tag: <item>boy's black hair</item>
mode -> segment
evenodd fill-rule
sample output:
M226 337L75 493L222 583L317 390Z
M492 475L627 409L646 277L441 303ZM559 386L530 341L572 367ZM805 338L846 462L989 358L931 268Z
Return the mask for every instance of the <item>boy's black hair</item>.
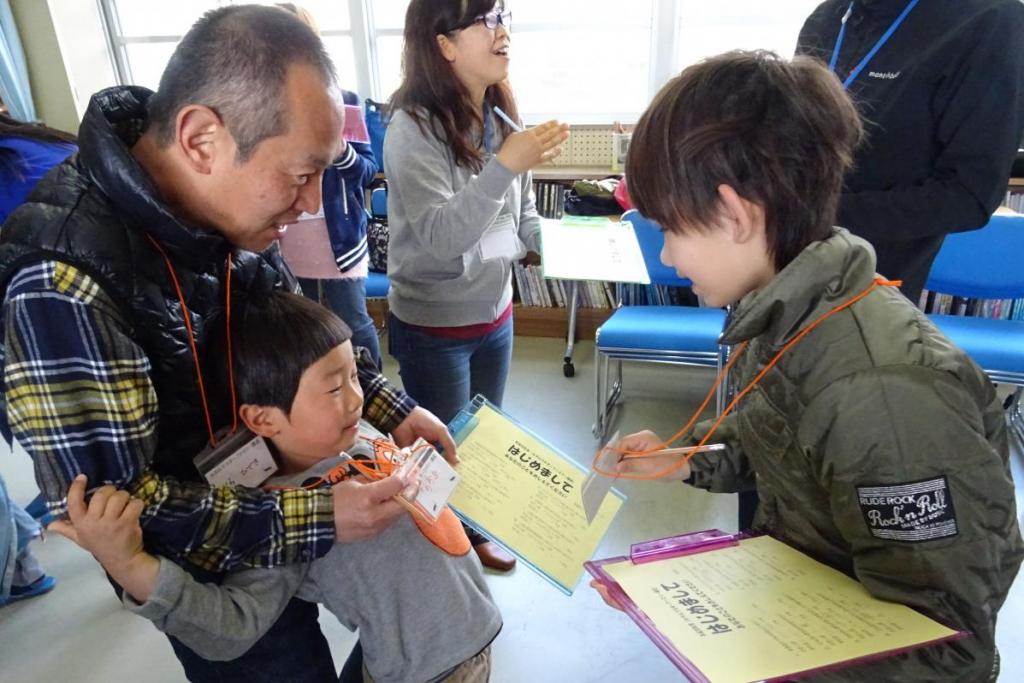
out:
M768 248L779 271L811 242L827 238L834 223L844 175L852 164L854 151L864 132L857 110L834 74L818 61L803 56L788 61L769 51L734 51L705 60L683 71L662 89L640 119L632 137L626 168L631 198L639 211L672 232L714 224L719 204L718 186L728 184L742 197L761 206L765 213Z
M316 302L302 296L283 291L275 291L267 293L250 293L236 301L232 313L232 345L234 360L235 386L239 403L277 407L289 414L303 373L330 351L351 338L351 329L334 313ZM211 357L223 358L223 344L216 343Z

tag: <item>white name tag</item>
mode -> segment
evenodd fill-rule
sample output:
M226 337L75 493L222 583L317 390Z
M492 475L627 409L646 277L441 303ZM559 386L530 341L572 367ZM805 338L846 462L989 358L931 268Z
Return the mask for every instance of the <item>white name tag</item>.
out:
M490 261L496 259L512 260L526 254L516 232L515 222L510 215L502 214L497 217L481 238L480 243L481 257L483 261Z
M408 454L396 473L403 474L414 466L419 468L419 489L415 499L409 501L432 520L436 521L459 482L460 476L434 447L422 439L419 439L410 447L399 452ZM394 460L398 461L401 455Z
M230 436L225 428L218 435L217 447L208 446L194 458L194 464L207 481L214 486L231 486L258 487L278 470L277 465L263 437L255 435L244 427Z

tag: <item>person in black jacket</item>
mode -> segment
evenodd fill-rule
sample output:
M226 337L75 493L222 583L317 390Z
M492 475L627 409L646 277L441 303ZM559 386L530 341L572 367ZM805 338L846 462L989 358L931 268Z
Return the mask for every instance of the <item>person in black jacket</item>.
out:
M1024 124L1024 3L1016 0L826 0L808 18L798 38L797 53L815 56L833 65L868 122L867 139L858 152L841 197L838 224L867 239L876 249L880 274L903 281L902 291L916 304L945 234L983 227L1005 193L1011 166ZM859 71L858 67L892 26L896 29Z

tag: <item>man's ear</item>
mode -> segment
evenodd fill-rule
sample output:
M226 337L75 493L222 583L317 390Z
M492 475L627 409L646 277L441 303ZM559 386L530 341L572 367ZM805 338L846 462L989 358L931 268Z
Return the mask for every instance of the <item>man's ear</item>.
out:
M447 35L439 34L436 37L438 47L443 58L450 63L455 61L455 46L452 40Z
M256 435L271 438L277 435L281 430L282 422L286 422L287 418L282 410L276 407L262 406L251 404L243 404L239 409L239 415L246 427Z
M194 104L182 107L176 118L176 135L175 142L190 167L198 173L205 174L211 173L217 154L233 153L233 140L227 130L218 114L208 107Z
M725 227L732 231L733 241L739 244L745 243L763 233L765 228L764 209L755 202L745 199L738 194L733 187L727 184L720 184L718 188L720 214Z

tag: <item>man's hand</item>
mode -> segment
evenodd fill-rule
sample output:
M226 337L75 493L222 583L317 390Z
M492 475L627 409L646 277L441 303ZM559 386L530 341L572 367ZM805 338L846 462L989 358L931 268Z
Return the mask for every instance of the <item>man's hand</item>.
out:
M459 462L456 452L456 445L446 426L435 416L430 412L418 406L392 431L392 437L397 445L401 447L411 446L418 436L431 443L440 445L444 457L450 464L455 465Z
M372 538L390 526L400 515L405 513L405 507L393 498L401 493L410 499L414 498L418 489L416 484L408 486L400 476L393 475L384 479L370 483L363 483L354 479L348 479L332 487L334 502L334 516L336 532L336 540L340 542L350 542Z
M144 509L144 503L125 492L108 485L95 491L89 502L85 501L86 477L80 473L72 482L67 495L69 521L59 520L51 524L48 529L71 540L92 554L110 575L138 601L144 602L153 590L159 570L159 560L144 551L139 518Z

